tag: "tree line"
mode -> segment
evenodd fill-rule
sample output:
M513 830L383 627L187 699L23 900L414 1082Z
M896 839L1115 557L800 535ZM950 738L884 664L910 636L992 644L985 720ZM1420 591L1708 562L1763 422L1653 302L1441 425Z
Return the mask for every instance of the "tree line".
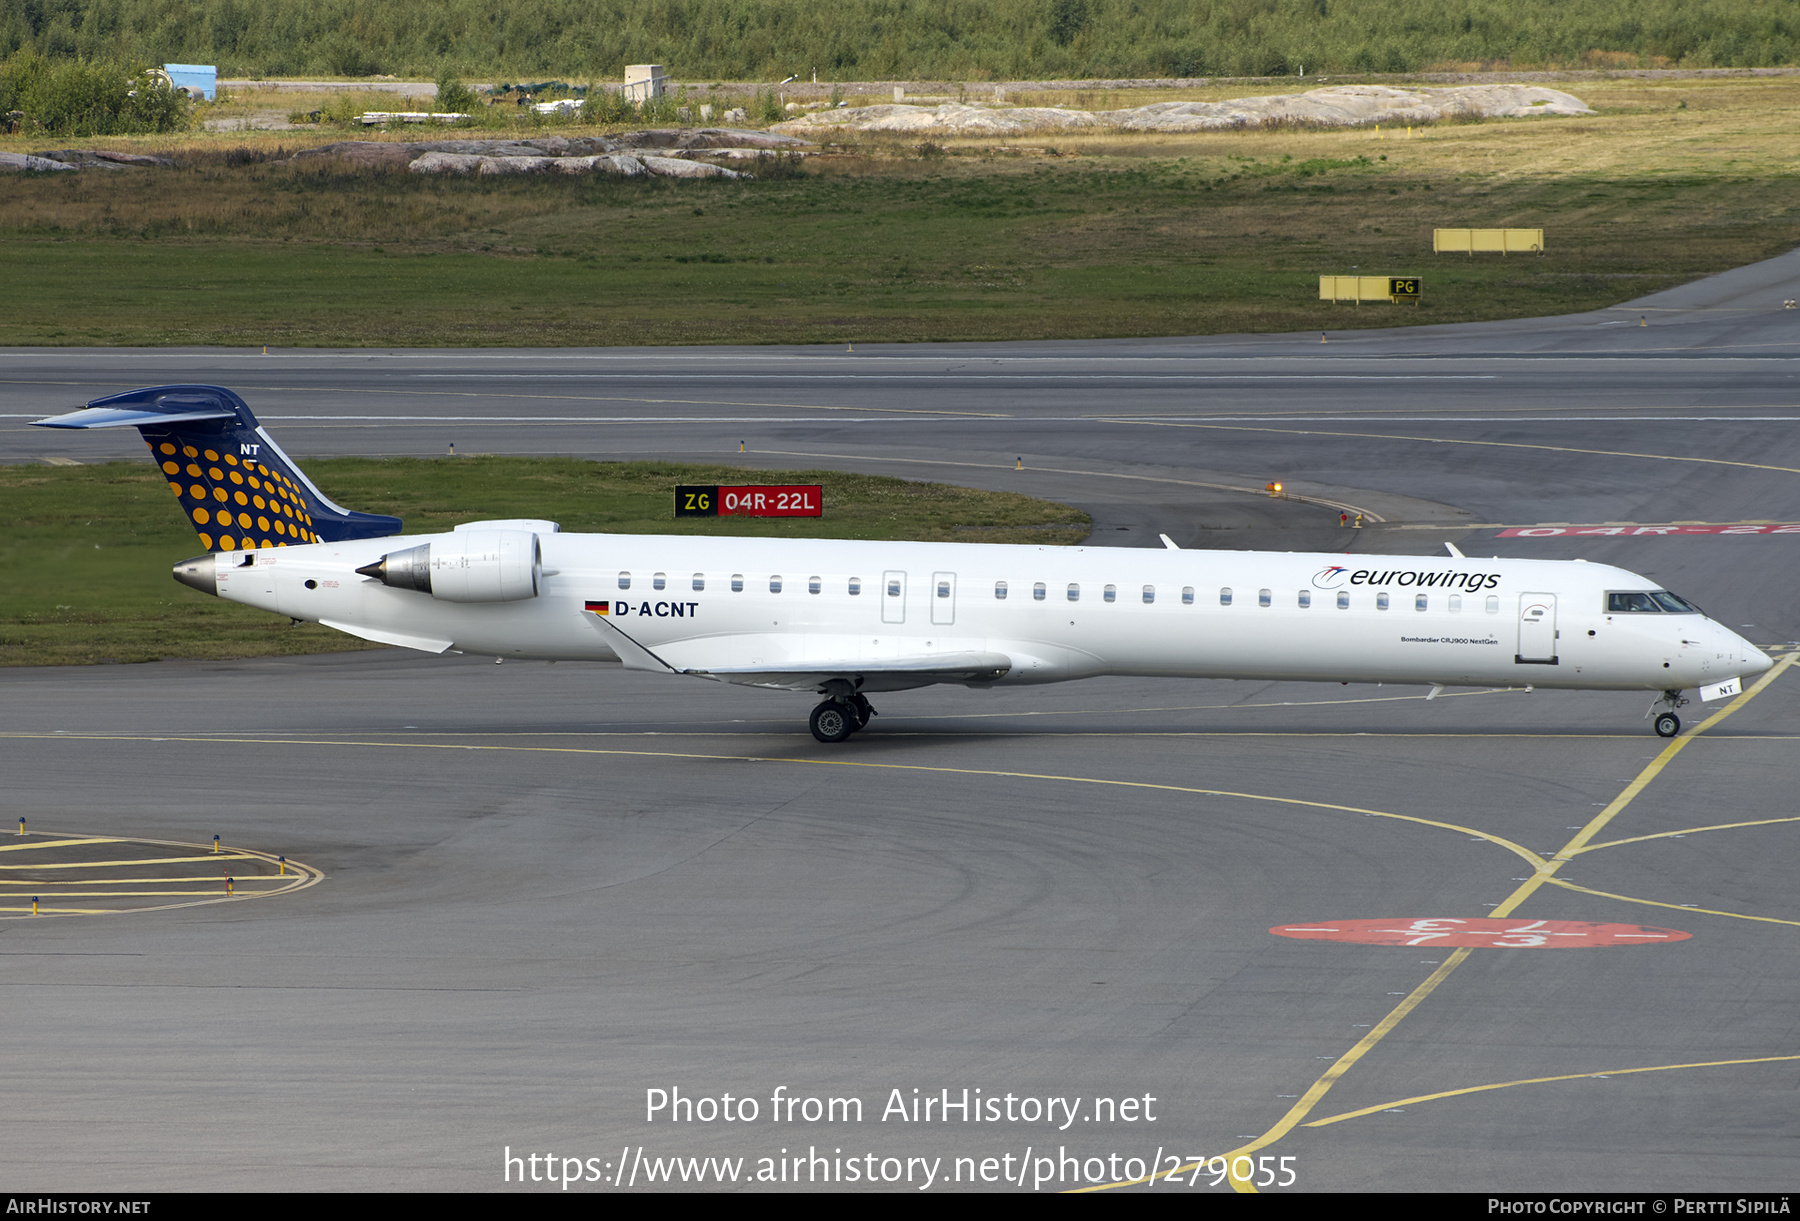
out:
M417 0L407 5L365 0L0 0L0 59L25 51L51 59L211 63L233 76L432 76L447 67L468 77L616 80L627 63L661 62L678 81L770 81L817 72L820 81L1134 78L1414 72L1448 65L1748 67L1800 63L1800 7L1788 0L1288 0Z

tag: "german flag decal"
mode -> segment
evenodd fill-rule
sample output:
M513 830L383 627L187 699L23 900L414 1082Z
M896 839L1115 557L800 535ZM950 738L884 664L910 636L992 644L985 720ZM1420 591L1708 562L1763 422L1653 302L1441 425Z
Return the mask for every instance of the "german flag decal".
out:
M596 601L590 600L585 602L585 609L589 612L602 616L608 616L610 608L610 601Z

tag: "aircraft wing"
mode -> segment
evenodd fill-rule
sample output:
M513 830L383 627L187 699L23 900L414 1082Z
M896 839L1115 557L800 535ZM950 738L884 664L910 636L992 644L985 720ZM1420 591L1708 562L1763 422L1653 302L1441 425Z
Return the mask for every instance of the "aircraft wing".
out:
M1013 668L1010 656L989 652L962 652L870 660L824 661L807 660L802 667L781 669L715 668L709 670L687 669L680 673L740 685L796 691L816 691L832 680L849 680L866 692L898 690L941 683L995 682Z
M995 681L1010 672L1014 661L1004 653L969 651L848 659L805 657L771 665L743 666L687 666L653 652L608 618L590 615L588 620L606 630L610 644L627 668L672 673L740 685L795 691L817 691L830 681L848 681L865 692L901 690L943 683L975 683Z

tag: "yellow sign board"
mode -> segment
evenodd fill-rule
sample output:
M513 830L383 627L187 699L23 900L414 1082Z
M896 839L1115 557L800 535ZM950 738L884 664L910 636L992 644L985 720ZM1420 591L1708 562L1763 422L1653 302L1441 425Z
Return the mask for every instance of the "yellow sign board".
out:
M1510 228L1487 229L1433 229L1434 253L1455 252L1472 254L1479 252L1498 252L1504 254L1516 252L1542 252L1544 248L1544 231L1540 229Z
M1397 303L1401 299L1420 300L1422 293L1422 281L1419 277L1363 276L1320 276L1319 300L1336 301L1390 300Z

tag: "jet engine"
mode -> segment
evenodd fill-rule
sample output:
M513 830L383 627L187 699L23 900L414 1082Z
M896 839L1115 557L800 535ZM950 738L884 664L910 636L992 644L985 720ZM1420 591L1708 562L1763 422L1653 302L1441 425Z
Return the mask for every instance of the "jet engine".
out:
M355 570L360 575L370 577L392 588L421 591L441 600L463 603L516 601L538 595L542 572L541 547L536 533L509 531L461 531L432 542L385 555L379 560Z

